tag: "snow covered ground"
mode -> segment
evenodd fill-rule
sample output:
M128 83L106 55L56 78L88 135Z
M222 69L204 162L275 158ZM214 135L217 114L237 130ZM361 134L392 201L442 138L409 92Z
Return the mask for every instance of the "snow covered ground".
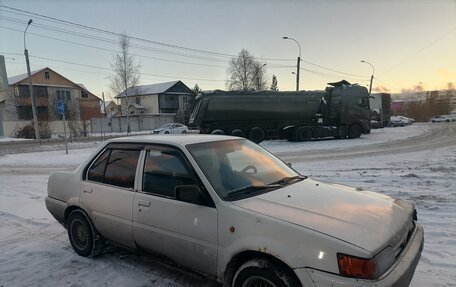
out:
M456 123L451 126L423 124L400 128L377 130L356 140L336 140L290 143L283 141L270 141L262 143L264 147L293 163L294 168L315 179L341 183L386 194L415 202L419 220L425 226L425 246L411 286L456 286L456 140ZM111 247L100 257L93 259L79 257L73 251L69 243L65 229L58 224L47 211L44 204L48 174L53 171L72 169L92 152L97 144L92 144L85 148L78 146L66 155L64 149L29 153L0 155L0 286L216 286L217 284L198 275L172 267L152 257L134 253ZM333 155L318 159L319 154ZM360 150L365 152L355 155Z

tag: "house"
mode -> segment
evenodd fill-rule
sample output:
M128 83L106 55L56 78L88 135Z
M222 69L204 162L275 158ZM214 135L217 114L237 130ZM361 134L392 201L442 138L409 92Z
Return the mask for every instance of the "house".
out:
M36 100L38 116L39 120L54 119L55 105L58 100L63 100L69 108L74 107L76 111L72 116L74 120L89 120L95 117L102 117L99 108L100 99L88 90L84 85L76 83L49 68L45 68L31 72L33 87L33 92ZM28 84L28 75L26 73L20 75L11 77L8 79L10 90L15 100L16 114L16 120L30 120L32 117L31 106L31 102ZM14 119L14 115L10 114Z
M154 84L137 86L130 88L115 97L121 101L121 113L124 117L128 111L128 115L146 115L169 114L175 114L175 121L184 123L190 112L190 105L191 99L194 95L193 91L180 81L173 81L171 82L160 83Z
M33 87L33 92L36 102L38 120L57 120L60 118L56 111L57 100L62 100L66 103L68 120L89 120L96 117L101 117L100 106L100 99L88 90L84 85L76 83L72 81L51 69L46 67L42 69L36 70L31 72ZM28 121L32 119L32 112L28 81L28 74L26 73L8 78L9 88L9 108L6 110L5 121Z
M101 102L101 113L107 117L107 118L111 118L117 116L118 116L119 110L119 106L113 101L104 101L106 102Z

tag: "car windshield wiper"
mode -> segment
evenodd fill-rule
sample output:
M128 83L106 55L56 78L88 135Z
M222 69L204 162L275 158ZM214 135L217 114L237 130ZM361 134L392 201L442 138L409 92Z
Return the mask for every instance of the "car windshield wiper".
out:
M251 192L260 190L264 189L273 188L280 188L281 186L277 184L270 184L266 185L250 185L242 187L229 191L228 192L228 196L230 196L242 194L246 194Z
M295 176L285 177L281 179L271 183L268 185L274 185L287 183L291 182L295 180L303 180L307 178L306 176L299 175Z

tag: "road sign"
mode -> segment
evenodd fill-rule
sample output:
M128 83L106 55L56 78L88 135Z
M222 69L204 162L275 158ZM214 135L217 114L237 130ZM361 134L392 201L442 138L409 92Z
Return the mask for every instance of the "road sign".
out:
M57 107L58 113L63 115L64 113L65 108L64 103L62 100L59 100L57 104Z

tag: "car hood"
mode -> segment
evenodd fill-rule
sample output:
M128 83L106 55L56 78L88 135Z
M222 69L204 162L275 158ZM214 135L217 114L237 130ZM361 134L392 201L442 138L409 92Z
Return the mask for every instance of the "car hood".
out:
M369 251L373 256L388 245L393 246L413 227L411 220L413 215L414 207L407 202L372 192L365 191L345 186L320 182L309 179L257 196L233 202L237 206L258 213L269 216L316 231L347 242Z

